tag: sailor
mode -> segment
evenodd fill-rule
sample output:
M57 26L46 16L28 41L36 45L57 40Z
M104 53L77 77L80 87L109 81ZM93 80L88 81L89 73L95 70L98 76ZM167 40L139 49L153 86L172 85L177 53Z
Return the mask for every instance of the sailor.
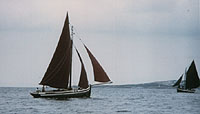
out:
M36 91L36 92L40 92L40 91L37 86Z
M44 86L43 84L42 91L43 93L45 90Z
M184 86L182 84L181 88L184 89Z

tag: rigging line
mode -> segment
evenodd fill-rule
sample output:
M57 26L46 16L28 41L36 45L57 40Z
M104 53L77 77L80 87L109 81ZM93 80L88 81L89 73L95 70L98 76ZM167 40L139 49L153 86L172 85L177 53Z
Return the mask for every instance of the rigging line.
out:
M73 26L73 30L76 32L72 34L75 35L76 35L76 36L80 41L81 39L82 44L83 42L75 27L71 24L69 25L72 26Z
M76 38L79 39L81 42L82 43L85 45L85 44L82 40L75 27L70 23L69 24L73 29L74 30L72 31L74 33L70 33L72 34L70 35L72 36L77 36L72 38L74 38L78 37ZM76 32L74 32L73 31L74 31ZM75 45L75 44L74 43L74 45Z

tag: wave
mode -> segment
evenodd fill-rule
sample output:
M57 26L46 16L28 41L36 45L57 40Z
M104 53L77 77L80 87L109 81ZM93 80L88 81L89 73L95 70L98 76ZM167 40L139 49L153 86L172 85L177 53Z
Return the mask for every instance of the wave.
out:
M132 111L126 110L119 110L115 112L123 113L130 112Z

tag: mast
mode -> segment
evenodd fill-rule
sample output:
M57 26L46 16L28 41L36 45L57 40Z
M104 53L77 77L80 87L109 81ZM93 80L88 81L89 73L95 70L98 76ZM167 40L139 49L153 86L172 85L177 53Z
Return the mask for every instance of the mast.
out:
M70 62L70 67L69 80L69 89L72 89L72 56ZM73 30L73 26L71 26L71 48L70 46L71 50L71 55L73 55L73 37L74 33Z
M72 89L71 84L72 86L71 82L72 78L72 56L70 59L70 67L69 72L70 70L69 75L69 85L68 89ZM71 56L73 52L72 46L73 44L73 40L71 40L71 46L70 48L71 52Z
M187 71L187 66L185 69L184 77L182 78L184 78L182 83L184 88L186 88L186 83Z

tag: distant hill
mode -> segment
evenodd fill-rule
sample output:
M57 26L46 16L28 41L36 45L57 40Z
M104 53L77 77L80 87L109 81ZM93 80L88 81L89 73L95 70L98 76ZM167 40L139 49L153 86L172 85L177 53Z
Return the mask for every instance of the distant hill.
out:
M155 88L160 89L158 88L162 89L167 88L165 89L169 88L173 88L172 85L177 81L175 80L169 80L167 81L159 81L147 83L137 84L133 84L119 85L106 85L96 86L96 85L93 87L106 87L104 86L110 87L125 88L139 87L140 88Z
M172 85L177 81L175 80L170 80L166 81L159 81L147 83L140 84L136 84L134 85L138 87L149 88L172 88Z

